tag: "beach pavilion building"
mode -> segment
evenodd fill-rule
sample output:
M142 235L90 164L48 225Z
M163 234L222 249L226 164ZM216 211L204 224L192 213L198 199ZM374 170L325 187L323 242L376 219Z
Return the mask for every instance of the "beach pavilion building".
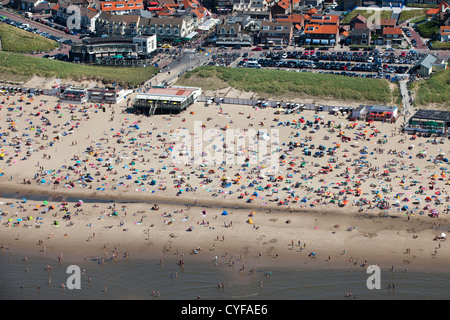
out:
M62 102L73 103L83 103L88 101L88 94L87 89L82 87L72 86L64 87L66 86L61 86L59 89L59 97Z
M136 114L143 114L147 115L162 114L179 113L185 110L187 107L196 102L201 93L201 88L191 87L184 87L174 86L172 87L153 87L144 93L141 93L136 96L133 102L133 109Z
M395 106L391 106L375 105L370 107L366 114L366 121L378 121L389 122L393 123L397 120L398 112L398 108Z
M420 109L410 118L405 127L405 131L410 132L415 134L420 133L433 134L441 136L445 136L449 134L448 130L450 126L450 111Z
M367 105L360 105L360 106L352 110L351 119L356 120L374 121L395 122L398 116L398 108L395 106L391 106L375 105L371 106Z

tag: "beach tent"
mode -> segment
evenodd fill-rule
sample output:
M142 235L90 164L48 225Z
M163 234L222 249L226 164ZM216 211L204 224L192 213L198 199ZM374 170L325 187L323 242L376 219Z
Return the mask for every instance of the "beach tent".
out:
M224 210L221 215L225 215L224 216L228 215L228 212Z

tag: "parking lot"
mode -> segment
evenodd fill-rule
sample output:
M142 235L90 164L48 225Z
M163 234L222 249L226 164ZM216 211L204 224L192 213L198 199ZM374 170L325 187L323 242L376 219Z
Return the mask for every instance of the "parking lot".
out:
M411 67L415 65L422 55L413 50L398 53L390 52L381 52L377 50L369 51L357 51L332 52L316 50L292 51L278 51L264 51L258 54L254 54L250 57L242 57L238 64L239 67L245 67L248 61L257 61L262 68L272 68L290 70L300 72L314 72L336 74L355 77L376 78L384 78L393 81L397 81L400 75L407 74Z

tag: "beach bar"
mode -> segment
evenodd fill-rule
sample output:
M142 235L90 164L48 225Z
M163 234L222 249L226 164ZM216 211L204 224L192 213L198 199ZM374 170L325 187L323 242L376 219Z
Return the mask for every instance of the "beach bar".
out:
M179 113L185 110L189 106L196 102L201 93L201 88L189 87L181 87L175 86L173 87L152 87L147 92L138 94L133 101L133 107L136 114L154 115L155 114Z
M114 104L120 103L127 95L132 93L132 90L126 90L120 87L107 87L105 88L92 88L88 89L88 97L90 101L95 102Z
M375 105L370 107L366 114L366 121L380 121L393 123L396 121L398 112L398 108L395 106L389 106Z
M435 134L441 136L448 135L448 129L450 125L450 111L420 109L410 118L405 127L405 131L415 133L422 133Z
M60 89L59 97L63 102L78 103L83 103L88 101L88 93L86 88L73 86L65 87L61 86Z

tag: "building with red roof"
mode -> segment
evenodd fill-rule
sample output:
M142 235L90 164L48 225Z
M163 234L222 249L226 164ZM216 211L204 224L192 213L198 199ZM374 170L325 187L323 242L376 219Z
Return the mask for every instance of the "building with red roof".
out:
M339 34L339 27L336 25L329 25L311 24L307 24L304 31L305 33L305 43L310 44L335 45L338 40Z

